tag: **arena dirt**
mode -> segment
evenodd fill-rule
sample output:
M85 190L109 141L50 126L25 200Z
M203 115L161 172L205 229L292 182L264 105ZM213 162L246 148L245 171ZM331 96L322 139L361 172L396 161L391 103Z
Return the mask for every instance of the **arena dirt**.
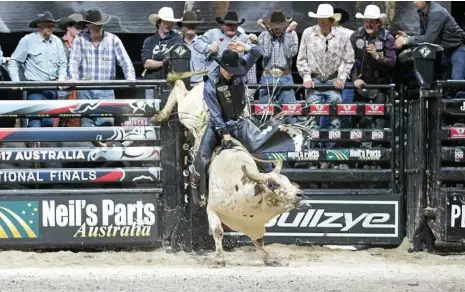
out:
M282 267L265 267L259 254L251 247L242 247L226 253L227 267L217 267L213 265L213 253L207 253L203 255L181 253L169 254L161 250L146 252L112 252L90 253L57 252L43 253L8 251L0 252L0 271L1 291L172 291L268 291L381 291L449 291L465 291L465 255L457 254L445 256L423 252L419 253L408 253L409 242L405 241L401 246L395 249L384 249L380 248L358 251L334 250L322 247L303 247L275 244L267 246L270 253L281 262Z

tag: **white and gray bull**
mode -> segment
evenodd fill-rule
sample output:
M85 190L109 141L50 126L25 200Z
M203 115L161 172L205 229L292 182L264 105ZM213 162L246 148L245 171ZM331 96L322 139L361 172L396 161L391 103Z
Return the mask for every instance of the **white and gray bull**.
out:
M224 150L214 157L209 168L209 191L207 209L209 224L216 244L216 262L221 265L225 264L222 245L223 233L222 223L234 230L245 234L251 239L255 247L263 253L265 265L280 265L277 261L272 260L264 247L265 225L276 216L300 206L300 199L303 194L298 185L290 182L286 176L280 174L282 165L280 161L271 173L260 173L252 156L242 147L236 147L232 149Z

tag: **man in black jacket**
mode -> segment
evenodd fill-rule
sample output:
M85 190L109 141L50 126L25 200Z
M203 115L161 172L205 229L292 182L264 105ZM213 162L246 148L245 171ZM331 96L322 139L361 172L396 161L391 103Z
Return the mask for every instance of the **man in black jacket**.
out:
M409 36L402 32L397 35L395 43L397 48L401 48L406 45L417 45L425 42L440 45L444 50L445 61L452 64L451 78L454 80L465 80L465 44L464 46L465 33L446 9L437 3L429 1L414 1L415 8L417 8L420 21L421 36Z

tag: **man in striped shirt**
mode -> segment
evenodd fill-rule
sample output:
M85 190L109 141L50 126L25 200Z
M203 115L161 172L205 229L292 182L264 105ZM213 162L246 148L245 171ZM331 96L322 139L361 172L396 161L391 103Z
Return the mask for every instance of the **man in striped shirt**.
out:
M109 22L111 15L103 15L97 10L91 10L86 13L85 19L81 22L87 25L87 30L81 33L75 39L71 47L69 70L69 74L72 80L116 80L116 61L122 67L126 80L135 80L135 71L132 63L120 39L115 35L103 30L103 25ZM115 95L113 90L79 90L77 98L83 100L115 100ZM114 124L113 118L91 118L87 117L81 119L81 127L106 126L110 126Z

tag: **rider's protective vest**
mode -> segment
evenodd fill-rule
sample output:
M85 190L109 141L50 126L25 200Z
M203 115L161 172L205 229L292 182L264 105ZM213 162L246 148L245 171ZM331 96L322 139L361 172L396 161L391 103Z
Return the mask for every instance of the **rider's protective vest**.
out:
M234 76L229 80L226 79L219 74L217 81L215 85L216 91L216 97L222 109L223 113L223 118L225 121L230 120L237 120L242 114L246 106L245 97L246 92L244 83L242 77L238 76Z

